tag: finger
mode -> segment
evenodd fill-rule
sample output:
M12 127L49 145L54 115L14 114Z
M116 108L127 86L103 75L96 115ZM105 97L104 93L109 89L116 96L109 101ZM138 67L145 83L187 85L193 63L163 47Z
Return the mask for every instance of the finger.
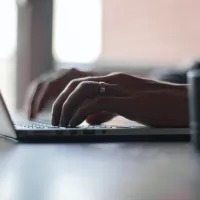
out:
M106 77L104 76L99 77L83 78L72 81L66 88L58 97L54 103L52 109L52 124L57 126L61 120L61 115L63 106L65 102L69 97L75 90L77 87L78 82L80 87L78 91L83 91L83 85L88 85L87 83L95 82L94 80L96 80L96 88L97 87L99 88L97 81L100 82L100 81L102 82L108 80L109 83L110 77L108 76ZM111 91L115 91L114 94L116 93L120 93L121 94L122 92L127 95L127 91L125 90L121 90L113 85L112 89L108 87L106 90L107 93L104 95L113 95L113 92ZM87 92L92 89L88 88ZM93 92L92 94L94 94L94 89ZM93 80L93 81L89 81L89 80ZM88 81L83 81L86 80Z
M96 113L87 117L86 122L93 125L98 124L96 125L109 121L117 115L115 113L103 112L105 111L98 113L96 115Z
M48 101L53 99L56 98L63 89L68 79L69 80L70 80L70 76L75 76L75 72L76 74L78 71L74 69L70 69L66 75L66 70L61 70L56 73L55 72L51 74L50 72L49 76L48 76L49 81L46 80L44 83L43 89L40 93L37 99L36 108L36 114L38 114L45 106ZM45 76L46 77L47 79L47 76Z
M26 101L26 105L25 108L29 119L30 118L34 118L39 111L41 111L44 106L48 100L54 97L56 97L65 86L67 80L71 80L71 77L74 77L81 76L81 72L78 71L74 69L66 70L62 69L64 70L61 70L50 72L40 76L35 83L31 85L29 89ZM53 85L57 87L54 90Z
M71 93L67 99L63 104L60 117L60 122L61 126L68 126L69 124L69 122L74 112L80 104L89 98L93 98L99 94L99 83L95 82L87 81L88 82L83 82Z
M30 89L28 93L29 93L28 98L26 99L28 99L26 104L28 108L27 110L28 118L31 119L35 118L36 109L36 105L41 92L42 92L44 84L42 83L38 83L40 84L33 84Z
M81 123L89 116L99 112L104 111L112 113L115 113L120 115L124 113L123 111L123 107L127 107L126 103L127 105L126 99L117 97L99 97L97 98L88 100L88 101L83 104L73 116L70 122L70 126L73 127L75 127Z
M88 99L94 98L100 95L99 94L100 87L99 83L89 81L91 82L83 82L76 88L74 92L72 92L68 98L64 103L62 109L60 124L63 126L68 126L69 124L69 122L73 114L78 108L82 103ZM105 96L122 96L126 95L126 94L125 90L123 90L117 85L110 84L104 83L106 89L104 93L102 94Z
M125 76L121 73L113 73L104 76L100 76L90 77L79 78L71 81L63 91L57 98L54 103L52 107L52 124L56 126L58 126L60 121L61 115L62 107L65 101L69 96L75 89L80 83L90 81L100 82L104 82L112 84L117 84L122 79L123 81L125 77L127 80L127 76ZM132 82L132 79L131 80Z
M52 109L52 124L58 126L59 124L61 115L62 107L65 101L69 96L76 88L80 83L85 82L91 81L100 82L109 82L110 78L111 80L110 76L98 76L94 77L88 77L76 79L70 82L67 86L57 98L54 103Z
M38 96L38 97L35 104L35 116L43 109L48 101L52 98L51 91L52 87L51 89L51 83L48 83L48 82L44 84L42 89L39 95Z

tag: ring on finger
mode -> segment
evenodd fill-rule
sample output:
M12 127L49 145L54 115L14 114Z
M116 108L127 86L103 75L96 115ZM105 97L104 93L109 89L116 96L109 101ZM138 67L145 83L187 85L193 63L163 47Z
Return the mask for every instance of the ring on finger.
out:
M99 82L99 91L100 95L104 95L106 92L106 87L104 82Z

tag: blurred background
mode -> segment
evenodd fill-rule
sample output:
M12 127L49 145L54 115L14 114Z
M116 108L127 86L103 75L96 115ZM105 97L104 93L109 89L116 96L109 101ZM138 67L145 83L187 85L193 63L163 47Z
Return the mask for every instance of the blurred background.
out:
M180 68L183 61L199 57L200 55L200 14L199 10L200 4L200 0L53 0L0 0L0 87L8 106L10 110L15 110L23 105L25 93L30 82L41 74L54 68L69 68L74 67L84 70L119 71L130 71L134 74L138 75L147 76L153 69L171 69Z

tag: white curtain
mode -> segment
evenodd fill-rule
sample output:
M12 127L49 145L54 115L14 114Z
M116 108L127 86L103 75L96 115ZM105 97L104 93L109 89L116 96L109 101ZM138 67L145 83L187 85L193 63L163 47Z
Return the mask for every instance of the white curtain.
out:
M54 32L53 51L55 59L59 62L76 63L89 63L93 62L97 60L101 52L101 17L102 15L101 0L55 0L54 6Z

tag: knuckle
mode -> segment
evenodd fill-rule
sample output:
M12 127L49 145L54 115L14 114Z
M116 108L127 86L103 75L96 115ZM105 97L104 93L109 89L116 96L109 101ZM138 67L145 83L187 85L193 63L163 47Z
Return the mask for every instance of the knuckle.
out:
M126 78L128 76L125 74L120 72L116 74L116 78L117 77L121 79Z
M79 81L78 79L73 79L75 80L71 80L69 84L70 89L71 88L74 88L78 85Z
M91 81L84 81L80 83L77 87L77 91L81 93L81 94L85 93L83 94L89 98L93 98L97 95L99 86L99 84L95 82ZM98 88L97 86L98 84Z
M84 89L88 88L88 82L84 81L80 83L79 82L78 89L82 90L86 90Z
M27 94L27 98L31 100L32 102L35 98L36 96L37 98L38 92L40 92L44 84L45 83L41 82L34 81L34 83L33 81L29 87L28 86Z
M30 84L32 85L30 86L32 90L38 89L42 87L44 84L44 82L42 81L34 81Z
M37 81L32 84L35 85L36 87L40 87L46 82L42 81L37 82L39 81Z
M76 84L77 82L77 80L75 78L73 81L72 79L69 83L69 85L73 85L72 86Z
M83 88L87 87L88 84L94 81L89 80L93 78L87 77L85 77L87 78L78 78L70 81L68 85L69 88L75 89L77 87L82 89Z
M109 74L110 79L114 81L119 80L121 80L122 81L127 79L127 75L121 72L116 72Z
M53 85L52 82L46 82L39 88L41 88L41 92L44 94L45 93L47 93L51 91Z
M33 83L33 88L37 89L44 88L49 89L52 85L53 84L52 81L48 80L49 81L45 80L47 81L38 81L40 82L36 81Z

